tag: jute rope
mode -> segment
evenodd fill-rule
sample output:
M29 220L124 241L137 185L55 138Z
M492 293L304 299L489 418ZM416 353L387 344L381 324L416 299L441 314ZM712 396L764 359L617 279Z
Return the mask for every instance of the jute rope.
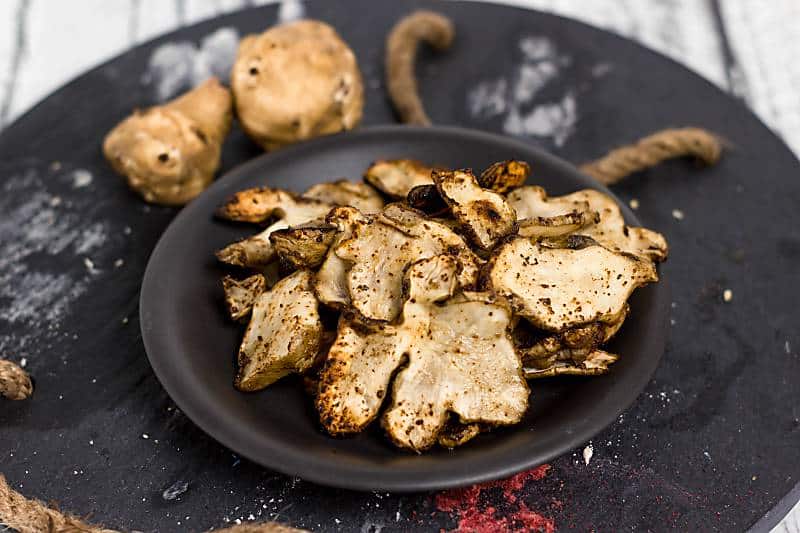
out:
M454 37L454 26L448 18L432 11L418 10L400 20L392 29L387 39L385 63L387 88L394 107L402 122L420 125L430 125L431 121L425 112L418 91L417 81L415 75L415 57L419 43L423 41L439 51L449 47Z
M6 526L23 533L120 533L119 531L89 524L74 516L63 513L52 507L48 507L40 501L26 498L14 490L8 485L4 476L0 473L0 526ZM280 524L279 523L263 523L238 525L230 528L216 531L227 533L301 533L305 531Z
M719 159L722 152L722 144L719 138L710 132L699 128L689 127L678 129L666 129L643 138L634 144L623 146L613 150L603 157L580 166L582 171L605 185L613 185L631 174L653 167L668 159L683 157L693 157L708 165L714 165Z
M11 400L22 400L27 398L32 394L33 388L31 380L28 374L20 366L13 362L0 359L0 395Z

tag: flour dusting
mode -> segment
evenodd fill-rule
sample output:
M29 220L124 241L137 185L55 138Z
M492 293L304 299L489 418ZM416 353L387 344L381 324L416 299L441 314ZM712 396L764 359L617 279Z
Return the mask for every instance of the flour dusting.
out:
M504 123L504 131L516 135L530 135L540 137L551 137L557 146L562 146L573 132L577 119L577 105L573 94L567 93L560 102L544 104L538 106L528 113L522 113L517 109L511 109Z
M89 194L76 191L74 197L63 199L48 192L45 182L37 171L30 170L7 178L0 187L0 269L0 353L5 357L28 357L55 342L63 333L59 329L72 304L88 290L94 274L79 267L83 257L90 253L99 254L107 245L111 231L109 222L93 220L87 214L96 200ZM88 186L92 180L92 174L82 168L56 176L60 181L78 189ZM54 176L48 174L47 181L53 181Z
M278 23L281 24L298 20L304 17L305 13L305 9L302 0L281 0L278 11Z
M539 36L526 36L518 42L520 61L510 75L478 82L467 95L467 106L471 116L481 119L502 118L502 127L505 132L513 135L534 137L551 140L556 146L562 146L574 131L578 117L578 108L575 90L568 89L559 96L543 96L544 91L556 80L563 76L563 71L573 63L571 57L560 52L552 40Z
M153 86L157 101L163 102L203 82L214 75L223 82L227 82L238 49L239 33L234 27L223 27L205 36L198 45L188 41L167 42L156 48L150 56L147 71L142 79L144 83Z
M507 101L506 96L508 84L506 78L494 81L489 81L481 83L468 94L468 106L472 116L484 118L500 115L507 110Z

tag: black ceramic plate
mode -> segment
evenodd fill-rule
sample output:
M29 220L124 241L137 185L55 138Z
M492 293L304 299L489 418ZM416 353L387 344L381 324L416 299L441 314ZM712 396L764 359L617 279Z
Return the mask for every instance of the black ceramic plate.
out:
M540 150L505 137L462 129L436 128L380 127L319 139L256 158L228 173L182 211L164 234L150 258L141 293L141 323L144 342L153 370L176 403L195 423L226 446L263 465L319 483L347 488L409 491L444 488L503 477L550 460L586 441L606 426L636 398L656 368L665 344L668 291L664 282L639 290L631 300L631 316L610 348L622 357L604 377L540 380L532 382L531 408L521 424L486 434L453 451L435 450L417 456L394 449L376 426L354 438L334 439L322 433L310 401L297 378L287 378L261 392L246 395L233 389L234 359L243 327L231 323L224 312L220 279L223 272L212 253L228 243L256 231L253 226L227 224L211 217L214 210L229 194L244 188L265 184L300 191L316 183L344 176L357 179L370 162L380 158L408 157L446 166L480 169L497 160L520 158L531 162L534 182L556 195L588 187L601 188L572 166ZM635 216L623 206L627 221L636 225Z

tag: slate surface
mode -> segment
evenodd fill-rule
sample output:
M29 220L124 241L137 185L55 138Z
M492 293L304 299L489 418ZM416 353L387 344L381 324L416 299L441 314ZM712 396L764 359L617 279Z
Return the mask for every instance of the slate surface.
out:
M104 164L99 148L101 136L132 109L152 102L152 89L140 81L150 54L158 43L176 39L197 41L218 27L234 25L241 33L261 30L276 20L273 6L243 12L188 28L131 51L65 86L0 135L0 245L0 349L15 360L25 357L38 387L32 401L0 404L0 469L19 490L115 527L154 531L202 530L237 519L274 518L316 530L398 530L451 528L493 521L499 527L616 530L628 529L741 530L753 524L794 487L800 474L800 340L797 310L800 249L800 167L791 152L740 104L676 64L618 37L554 16L490 5L402 1L390 4L352 1L310 3L308 14L332 23L357 52L368 83L366 125L394 121L380 84L383 36L395 19L416 6L433 7L454 17L459 34L456 45L444 56L423 55L422 94L434 122L501 131L503 117L479 118L468 111L468 91L476 82L520 71L520 38L545 35L572 59L561 76L549 81L532 105L574 96L577 122L559 147L552 137L530 139L576 163L599 155L615 145L667 126L694 124L722 133L732 148L717 168L698 171L686 162L671 163L637 177L615 190L623 199L638 198L642 222L665 233L673 249L667 270L674 298L670 344L654 379L636 403L613 425L593 440L594 456L587 467L579 451L504 484L443 494L395 495L331 490L279 475L239 459L204 435L176 410L148 367L137 324L138 289L148 255L176 211L143 205ZM226 142L223 171L259 153L238 130ZM734 291L731 303L721 301L725 288Z

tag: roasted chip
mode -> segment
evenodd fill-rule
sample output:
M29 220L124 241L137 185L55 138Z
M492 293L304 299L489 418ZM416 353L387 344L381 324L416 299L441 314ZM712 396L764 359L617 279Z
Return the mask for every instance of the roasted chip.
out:
M347 273L349 264L334 252L338 245L352 237L356 228L368 222L368 218L355 208L349 207L336 207L326 216L326 222L336 227L338 231L320 268L317 273L315 283L315 291L320 302L334 308L340 308L350 303Z
M542 337L535 332L531 332L532 326L526 321L520 321L513 335L516 349L522 360L526 377L533 378L568 374L575 375L598 375L608 371L608 365L616 361L618 356L599 350L600 346L606 343L615 335L622 325L629 309L627 304L618 317L614 317L610 322L597 322L582 326L571 328L561 333L551 334Z
M405 199L410 191L414 187L433 183L431 174L434 169L414 160L406 159L398 159L396 160L379 160L372 164L365 172L364 179L371 185L387 195L395 199Z
M662 261L667 258L668 248L665 238L660 234L645 228L627 226L617 203L610 197L596 190L587 189L558 197L548 197L543 188L535 186L527 186L512 191L508 196L508 201L516 210L519 219L542 217L554 217L575 212L595 212L599 214L599 221L579 228L581 234L591 237L603 246L612 250L631 253L655 261Z
M281 189L257 188L238 192L231 199L218 209L217 215L230 220L248 222L261 222L273 219L278 219L260 233L229 245L216 253L220 261L233 265L257 268L262 267L273 261L275 257L275 252L269 236L277 230L310 222L324 217L334 206L321 201L299 197Z
M330 204L354 207L366 214L378 212L384 207L384 201L380 194L368 184L352 182L344 179L338 181L317 184L306 190L301 196Z
M575 210L565 214L546 217L535 217L522 219L518 221L518 235L535 240L544 238L557 237L568 235L576 232L590 225L599 222L599 215L595 212L587 210Z
M389 204L383 212L366 223L357 225L352 238L345 240L332 250L337 256L347 262L347 283L350 305L363 317L369 320L391 321L397 317L402 307L402 285L403 273L408 266L416 261L447 252L456 257L459 263L458 279L463 287L472 287L476 282L480 260L469 248L462 238L443 224L426 218L421 213L400 204Z
M538 328L560 333L570 328L595 322L611 322L623 312L628 298L637 287L659 280L653 263L633 255L610 251L587 238L583 246L575 248L550 248L540 243L536 244L525 238L518 238L502 246L492 258L488 273L489 287L497 294L508 299L515 313L527 319Z
M409 206L422 212L429 216L442 216L449 212L449 207L440 194L436 186L432 184L420 185L413 188L409 191L406 200Z
M312 274L308 271L298 271L278 282L271 290L260 293L253 306L252 315L238 354L238 372L235 382L236 387L243 391L256 391L264 388L290 373L303 372L312 365L320 347L322 328L317 301L312 290Z
M434 171L433 176L435 184L442 198L448 205L452 214L473 244L484 250L491 250L499 240L515 231L517 215L515 211L502 195L480 187L474 175L468 170L458 170L456 171Z
M249 315L255 301L260 294L266 290L267 286L267 282L265 276L261 274L256 274L245 279L239 280L230 276L224 276L222 280L223 288L225 295L225 301L231 318L236 321L243 319Z
M516 160L508 160L494 163L482 172L478 179L480 186L498 193L504 194L514 189L523 185L529 176L531 169L527 162Z
M323 222L303 224L289 228L273 231L269 238L275 252L281 260L298 269L309 269L318 267L324 260L331 245L336 239L338 232L336 226Z
M529 379L568 375L593 376L607 373L610 365L617 361L619 356L600 349L564 349L543 360L535 360L525 365L524 372L525 377Z
M510 424L519 421L527 408L528 390L522 375L521 363L506 332L511 315L505 307L493 303L491 295L484 293L463 293L451 299L457 285L458 261L449 255L440 255L415 263L407 272L408 295L399 325L362 326L345 318L340 325L339 336L330 351L327 364L322 372L317 406L324 427L332 434L344 434L360 431L376 417L384 397L388 394L393 374L404 361L408 364L397 372L391 390L391 401L381 423L396 446L421 451L435 444L453 412L461 423Z

